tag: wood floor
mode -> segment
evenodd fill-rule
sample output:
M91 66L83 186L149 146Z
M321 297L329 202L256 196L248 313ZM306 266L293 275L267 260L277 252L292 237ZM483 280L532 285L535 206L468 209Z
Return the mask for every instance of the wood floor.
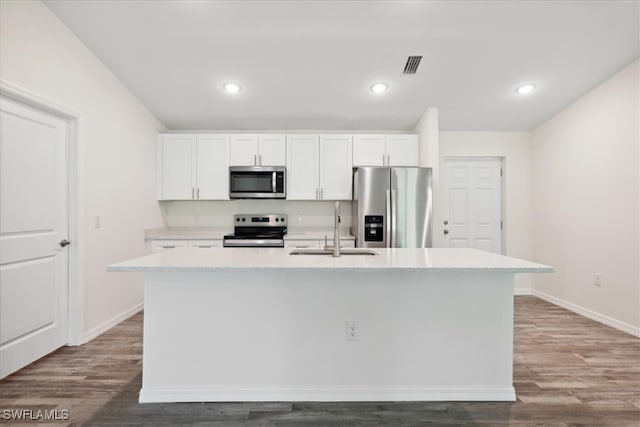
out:
M23 369L0 382L0 424L9 422L3 416L6 410L27 409L33 412L48 410L68 411L69 419L53 425L172 425L308 425L321 426L378 425L461 425L618 426L640 426L640 339L589 320L533 297L516 297L514 382L518 398L517 402L381 402L359 403L219 403L139 404L137 398L141 383L142 315L138 314L84 346L63 348Z

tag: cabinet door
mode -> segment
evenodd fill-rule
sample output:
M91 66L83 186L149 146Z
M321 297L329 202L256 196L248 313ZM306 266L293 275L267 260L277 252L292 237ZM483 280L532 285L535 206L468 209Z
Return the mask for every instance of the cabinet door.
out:
M188 243L188 247L191 248L206 248L223 247L223 241L221 240L189 240Z
M229 186L228 153L229 141L227 135L219 134L201 134L197 136L197 159L196 163L197 175L196 198L200 200L229 200Z
M264 134L258 136L258 146L259 164L263 166L286 166L286 142L285 135L279 134Z
M318 240L285 240L284 244L286 248L316 248L320 247L320 241Z
M158 184L159 188L158 195L160 200L192 200L195 194L195 146L196 136L192 134L164 134L159 136L158 159Z
M419 166L419 152L418 135L386 135L386 150L388 158L387 166Z
M321 135L319 142L319 155L320 161L319 168L320 196L322 200L351 200L352 196L352 135Z
M287 135L287 199L292 200L317 200L319 189L318 164L319 160L318 145L318 135Z
M375 135L361 134L359 135L353 135L353 167L364 166L386 166L385 135Z
M151 252L154 253L162 252L166 250L177 248L184 248L188 247L188 241L184 240L153 240L151 243Z
M229 166L252 166L257 165L258 145L258 136L255 134L233 134L229 136Z

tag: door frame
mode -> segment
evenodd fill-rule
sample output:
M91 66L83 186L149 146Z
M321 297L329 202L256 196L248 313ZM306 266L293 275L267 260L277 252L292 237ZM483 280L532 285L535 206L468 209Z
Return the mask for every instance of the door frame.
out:
M68 247L68 319L67 346L75 346L84 344L84 249L84 231L85 216L83 211L85 190L83 180L79 178L84 176L85 164L84 116L76 111L0 78L0 95L24 104L47 112L63 119L67 122L68 130L67 142L68 170L68 240L72 242Z
M448 160L464 160L468 161L483 160L499 160L501 170L500 189L501 203L500 210L502 225L500 232L501 249L500 253L504 256L507 252L507 243L506 236L507 230L506 195L506 160L505 156L444 156L442 159L442 164L440 168L440 173L441 193L440 202L443 207L440 212L439 224L440 228L438 235L444 247L445 240L442 236L442 231L444 227L442 223L442 218L444 218L444 207L445 193L447 190L443 185L448 181L444 175L447 171L446 164ZM434 233L437 231L434 228Z

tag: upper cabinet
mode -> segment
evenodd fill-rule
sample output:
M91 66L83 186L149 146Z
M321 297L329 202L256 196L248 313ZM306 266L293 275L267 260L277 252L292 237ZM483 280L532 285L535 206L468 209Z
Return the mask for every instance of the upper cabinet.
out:
M160 135L158 153L158 200L229 200L229 166L286 166L287 176L287 200L350 200L352 196L352 168L360 166L419 166L418 134L288 134L215 134L176 133Z
M319 153L318 149L319 139L318 135L310 135L298 134L298 135L287 135L287 199L292 200L317 200L319 193Z
M229 166L228 162L229 146L229 140L227 135L215 134L197 134L196 161L196 195L198 200L229 200Z
M357 134L353 136L353 166L419 166L419 142L418 135L412 134L395 134L391 135L373 134Z
M259 164L263 166L286 166L286 139L284 134L260 134L258 137L258 153L260 162Z
M157 179L158 195L158 199L163 200L191 200L195 194L195 165L196 135L190 134L166 134L159 135L158 150L158 175Z
M228 200L228 149L229 143L228 136L217 134L163 134L159 136L158 151L158 200Z
M229 137L229 166L285 166L286 162L286 140L284 135L280 134L231 134Z
M299 134L287 136L287 200L351 200L352 150L352 135L325 135Z
M352 197L352 135L320 135L319 142L319 174L320 196L320 200L350 200Z

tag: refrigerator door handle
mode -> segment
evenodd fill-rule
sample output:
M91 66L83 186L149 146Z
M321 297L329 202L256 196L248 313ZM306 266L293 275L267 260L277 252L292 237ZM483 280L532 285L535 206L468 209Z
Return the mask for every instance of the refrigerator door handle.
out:
M391 190L391 247L393 248L397 247L397 209L396 190Z
M385 201L386 202L385 209L385 220L384 218L385 224L385 248L393 247L390 245L391 233L391 195L390 190L386 190L386 194Z

